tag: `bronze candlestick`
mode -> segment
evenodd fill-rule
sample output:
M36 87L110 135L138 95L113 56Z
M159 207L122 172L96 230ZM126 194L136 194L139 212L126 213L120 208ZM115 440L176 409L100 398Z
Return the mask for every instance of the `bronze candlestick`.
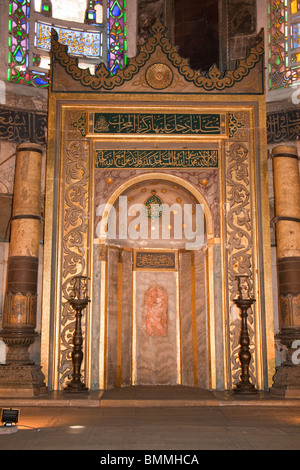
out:
M250 381L249 366L251 359L251 355L249 346L250 342L247 323L247 311L256 300L249 296L249 289L248 276L236 276L238 283L239 298L233 300L241 311L241 321L240 346L239 357L242 369L239 382L232 391L246 394L251 393L255 393L258 391Z
M83 358L83 354L82 349L83 339L81 327L82 310L87 306L90 301L87 295L87 282L88 278L85 276L75 276L72 296L69 301L69 302L75 311L75 328L73 338L73 344L72 359L73 371L71 380L64 389L66 392L85 392L89 390L81 380L81 373L80 371Z

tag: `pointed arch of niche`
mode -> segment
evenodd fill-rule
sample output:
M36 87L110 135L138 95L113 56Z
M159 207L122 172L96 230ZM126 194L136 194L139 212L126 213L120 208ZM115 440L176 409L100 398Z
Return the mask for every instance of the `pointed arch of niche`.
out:
M207 267L207 314L208 336L208 353L209 381L210 387L214 388L216 380L216 364L215 355L216 347L215 340L216 336L215 329L215 309L214 305L215 301L214 297L214 266L215 262L214 257L214 242L215 244L213 216L211 210L207 201L198 189L190 183L176 176L165 173L159 173L151 172L131 178L119 186L113 193L106 202L103 212L108 215L101 219L99 233L105 233L105 226L109 212L117 200L126 190L139 183L154 179L168 181L181 186L192 194L195 198L197 203L201 204L204 210L206 233L207 255L206 259ZM108 237L101 237L98 240L101 245L110 243ZM104 349L101 353L101 357L106 358L106 345L103 340L102 345ZM105 370L105 365L103 365L103 370Z

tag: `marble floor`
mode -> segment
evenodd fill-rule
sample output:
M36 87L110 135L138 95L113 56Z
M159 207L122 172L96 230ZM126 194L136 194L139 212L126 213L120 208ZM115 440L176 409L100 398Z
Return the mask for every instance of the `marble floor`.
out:
M47 397L28 399L0 399L0 407L17 407L20 411L18 428L6 429L0 426L0 450L47 450L51 451L70 450L99 451L97 457L106 456L109 451L119 451L126 457L126 451L189 451L200 452L204 450L300 450L300 400L273 399L267 394L261 394L255 398L236 397L231 394L202 391L192 388L180 389L164 387L158 389L137 387L100 393L94 392L84 397L71 398L61 393L51 394Z

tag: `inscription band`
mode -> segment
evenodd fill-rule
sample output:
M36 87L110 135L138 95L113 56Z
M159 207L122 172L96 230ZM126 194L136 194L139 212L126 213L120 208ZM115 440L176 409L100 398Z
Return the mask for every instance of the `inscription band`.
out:
M157 168L218 168L218 150L96 150L96 158L95 167L104 169L109 168L142 168L146 169Z

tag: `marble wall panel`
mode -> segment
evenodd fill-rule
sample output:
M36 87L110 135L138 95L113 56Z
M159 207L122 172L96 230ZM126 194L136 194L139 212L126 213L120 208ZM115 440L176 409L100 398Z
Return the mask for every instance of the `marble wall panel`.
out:
M182 384L188 386L194 386L194 369L193 346L192 315L191 281L191 252L181 252L179 255L179 268L180 290L180 304L181 326L181 346L182 380Z
M10 219L12 215L12 208L13 196L10 194L0 194L0 242L9 242L10 234Z
M176 331L176 273L172 272L161 272L157 271L149 272L137 272L136 279L136 362L136 385L175 385L178 383L177 372L177 354ZM168 336L151 336L146 333L146 314L145 295L149 288L157 285L167 293L168 299Z
M131 356L132 334L132 253L128 251L122 251L122 302L121 345L121 386L127 386L131 385Z
M196 292L196 320L197 342L197 355L198 377L198 383L200 388L209 388L209 372L208 368L209 364L208 349L208 332L206 300L207 298L206 287L207 289L206 280L206 268L205 264L206 260L204 250L195 251L195 270Z
M107 346L106 375L107 387L109 388L117 386L117 376L118 354L117 343L118 345L118 270L119 250L109 248L108 251L108 269L107 302L107 339L106 337Z
M218 389L224 389L225 385L224 356L224 349L223 342L224 344L223 319L223 297L225 294L223 291L222 283L221 258L221 246L218 244L216 244L213 249L214 263L214 270L213 274L214 280L214 310L215 332L215 352L214 350L215 358L216 382Z
M106 383L108 388L131 385L131 358L132 336L132 254L128 251L123 251L113 248L108 248L107 253L107 307L106 340L107 347L106 356ZM99 272L98 279L95 286L93 295L95 306L93 313L93 322L96 331L93 335L93 343L94 343L92 355L98 358L100 349L100 313L100 265L96 262L94 269L99 268ZM92 371L93 380L97 381L97 369L99 371L99 364Z
M13 194L14 179L15 163L15 159L16 145L17 144L1 140L0 141L0 160L1 170L0 193L3 194Z
M9 251L9 243L4 243L0 242L0 322L2 325L2 314L6 288L7 270L7 262ZM4 362L6 357L6 347L4 342L0 340L0 362Z
M101 263L99 255L99 245L94 245L93 261L92 294L92 313L91 344L91 388L95 390L99 389L99 359L102 360L104 359L99 357L100 351L99 352L100 344L100 316L101 284Z

